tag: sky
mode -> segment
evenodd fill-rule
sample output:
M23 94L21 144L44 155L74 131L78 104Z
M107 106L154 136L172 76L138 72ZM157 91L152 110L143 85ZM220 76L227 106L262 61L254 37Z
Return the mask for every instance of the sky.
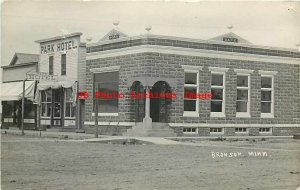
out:
M296 48L296 44L300 43L300 2L230 2L226 1L204 2L172 2L168 1L162 2L128 2L109 1L105 2L87 1L46 1L42 2L34 1L7 1L1 4L1 65L8 65L10 62L15 52L34 53L39 53L38 46L34 41L41 39L62 35L75 32L82 32L82 42L86 42L86 38L91 38L93 43L99 40L114 27L112 23L117 19L119 23L118 29L130 36L145 34L145 26L149 25L152 26L151 34L174 36L192 38L205 40L229 32L228 25L234 25L231 31L244 38L254 44L259 45L292 48Z

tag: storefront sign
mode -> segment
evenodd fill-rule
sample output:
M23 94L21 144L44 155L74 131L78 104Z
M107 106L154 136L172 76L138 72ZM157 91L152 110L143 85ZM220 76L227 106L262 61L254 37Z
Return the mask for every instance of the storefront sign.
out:
M68 40L70 41L66 41L54 43L45 45L41 45L41 54L53 53L56 52L65 51L77 48L77 46L75 44L74 40Z
M78 92L78 99L84 99L84 100L88 99L88 92L86 91L80 91L82 92Z
M56 80L57 78L57 76L55 75L48 75L50 74L43 72L39 72L41 73L30 74L26 74L26 79L29 80Z

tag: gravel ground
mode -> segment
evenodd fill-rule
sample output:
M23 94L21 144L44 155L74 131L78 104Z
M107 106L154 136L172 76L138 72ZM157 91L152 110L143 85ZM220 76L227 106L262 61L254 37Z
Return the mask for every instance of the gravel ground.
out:
M2 135L1 154L2 190L28 189L33 190L51 189L60 190L70 189L121 190L125 189L132 190L190 190L194 189L207 190L221 189L226 190L294 190L300 186L300 140L272 140L253 142L239 141L235 142L203 141L190 143L200 146L182 145L120 145L67 141L60 141L53 139L45 139ZM268 156L249 156L249 152L266 152ZM236 157L220 157L221 153L241 153ZM212 158L212 151L215 156L219 153L219 157Z

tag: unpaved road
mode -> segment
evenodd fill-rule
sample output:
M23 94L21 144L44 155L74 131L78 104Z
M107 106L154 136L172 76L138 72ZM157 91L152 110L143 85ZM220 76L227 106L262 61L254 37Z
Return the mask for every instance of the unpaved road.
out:
M274 140L259 142L193 142L205 145L203 146L168 145L119 145L66 141L58 141L54 139L45 139L2 135L1 143L2 190L28 189L79 190L91 189L100 190L189 190L197 189L208 190L293 190L300 186L300 150L300 141L292 140ZM243 155L238 157L212 158L212 153L230 153L239 152ZM268 156L249 156L248 151L255 151L256 147L259 152L266 152Z

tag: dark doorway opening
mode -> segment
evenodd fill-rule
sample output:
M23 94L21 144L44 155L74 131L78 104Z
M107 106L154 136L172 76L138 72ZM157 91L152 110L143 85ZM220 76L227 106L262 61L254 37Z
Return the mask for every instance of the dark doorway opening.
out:
M145 117L145 99L143 98L135 98L137 99L131 98L132 102L133 100L134 108L134 118L135 122L142 122L144 117ZM141 83L142 82L136 81L132 84L131 93L138 94L145 94L145 89Z
M173 100L169 97L163 95L166 95L167 93L171 93L171 89L169 85L166 82L162 81L158 81L160 82L155 83L152 88L150 92L151 92L153 96L150 99L150 117L152 118L152 122L168 122L168 111L170 103L171 105L171 100Z

